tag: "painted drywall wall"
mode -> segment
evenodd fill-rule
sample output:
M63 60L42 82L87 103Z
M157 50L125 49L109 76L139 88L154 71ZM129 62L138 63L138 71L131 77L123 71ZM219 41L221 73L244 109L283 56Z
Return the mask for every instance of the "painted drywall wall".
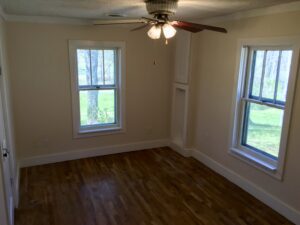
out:
M13 105L16 135L16 146L19 159L37 156L115 145L168 138L169 134L170 94L171 75L169 70L171 54L170 46L164 45L163 41L157 42L150 40L144 31L132 32L127 29L120 27L115 28L87 26L8 22L7 26L8 38L8 49L11 72L11 81L13 96ZM73 139L72 131L71 91L68 48L68 40L119 41L126 41L126 133L85 138Z
M285 203L296 210L300 211L300 181L299 176L300 166L299 162L300 156L300 143L299 139L300 127L300 85L300 78L297 82L289 136L285 170L282 182L233 157L228 154L229 147L233 94L235 89L234 80L236 69L238 40L245 38L275 37L300 35L300 28L297 21L300 21L300 12L285 13L270 15L224 22L219 22L217 25L227 28L229 32L228 34L222 34L210 32L204 32L193 36L192 41L192 48L194 53L192 56L192 70L193 82L192 95L194 99L192 104L195 111L193 115L194 127L194 145L196 149L225 167L235 172Z

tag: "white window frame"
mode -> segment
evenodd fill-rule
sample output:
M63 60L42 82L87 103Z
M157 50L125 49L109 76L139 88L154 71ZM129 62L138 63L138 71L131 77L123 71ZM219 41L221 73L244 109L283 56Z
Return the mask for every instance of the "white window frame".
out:
M87 137L101 135L113 134L123 132L125 132L125 70L125 42L111 42L95 41L73 40L69 40L69 50L70 70L71 78L72 100L73 131L73 137L76 138ZM80 112L79 93L77 59L77 49L116 49L117 53L117 62L116 69L117 67L116 84L116 112L116 124L112 125L105 125L101 126L97 125L82 129L80 125Z
M298 72L299 53L300 45L299 37L290 37L286 38L270 38L248 39L239 40L238 47L237 67L234 87L235 90L233 102L230 132L230 141L229 154L243 161L280 180L282 179L288 139L288 135L292 109L296 80ZM247 68L250 61L249 58L249 47L259 48L280 49L289 49L293 51L290 73L288 84L282 129L278 160L276 160L254 151L241 144L242 125L244 113L244 100L243 100L245 85L247 81Z

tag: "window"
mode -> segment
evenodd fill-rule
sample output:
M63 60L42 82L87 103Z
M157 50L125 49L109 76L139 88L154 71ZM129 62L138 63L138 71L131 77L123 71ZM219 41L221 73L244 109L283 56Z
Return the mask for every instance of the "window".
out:
M296 71L293 58L295 58L295 48L292 46L266 46L251 46L247 45L242 47L242 53L240 62L240 66L237 95L235 105L234 122L231 152L234 155L277 177L281 177L283 160L285 153L292 97Z
M70 41L69 45L72 87L73 109L73 123L75 136L85 135L91 133L110 133L113 131L118 131L123 128L124 108L124 96L123 92L124 74L124 43L93 42L85 41Z

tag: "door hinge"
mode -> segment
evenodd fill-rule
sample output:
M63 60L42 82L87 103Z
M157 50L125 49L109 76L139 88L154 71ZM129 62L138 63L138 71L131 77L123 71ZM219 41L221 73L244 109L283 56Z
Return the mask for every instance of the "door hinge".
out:
M2 156L5 158L9 157L9 152L7 148L6 147L2 147L1 145Z
M9 156L9 152L5 149L1 150L4 152L2 154L4 158L7 158Z
M6 142L4 139L3 141L0 145L1 152L3 157L5 158L9 157L9 151L7 147Z
M2 74L2 67L0 65L0 77Z

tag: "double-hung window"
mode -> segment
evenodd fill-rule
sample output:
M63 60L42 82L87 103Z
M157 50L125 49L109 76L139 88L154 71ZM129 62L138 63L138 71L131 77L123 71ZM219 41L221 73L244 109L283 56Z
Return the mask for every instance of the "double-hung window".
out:
M123 128L124 110L124 96L123 92L124 76L124 47L123 43L115 42L110 43L104 42L76 41L70 41L69 43L71 76L72 84L73 112L73 124L75 136L85 136L91 133L109 133L119 131Z
M282 171L282 165L286 147L288 128L293 93L293 88L295 81L296 70L295 59L297 54L292 46L278 45L273 46L262 45L254 46L244 45L242 49L240 64L237 95L235 106L233 135L232 140L231 153L256 166L280 178Z

